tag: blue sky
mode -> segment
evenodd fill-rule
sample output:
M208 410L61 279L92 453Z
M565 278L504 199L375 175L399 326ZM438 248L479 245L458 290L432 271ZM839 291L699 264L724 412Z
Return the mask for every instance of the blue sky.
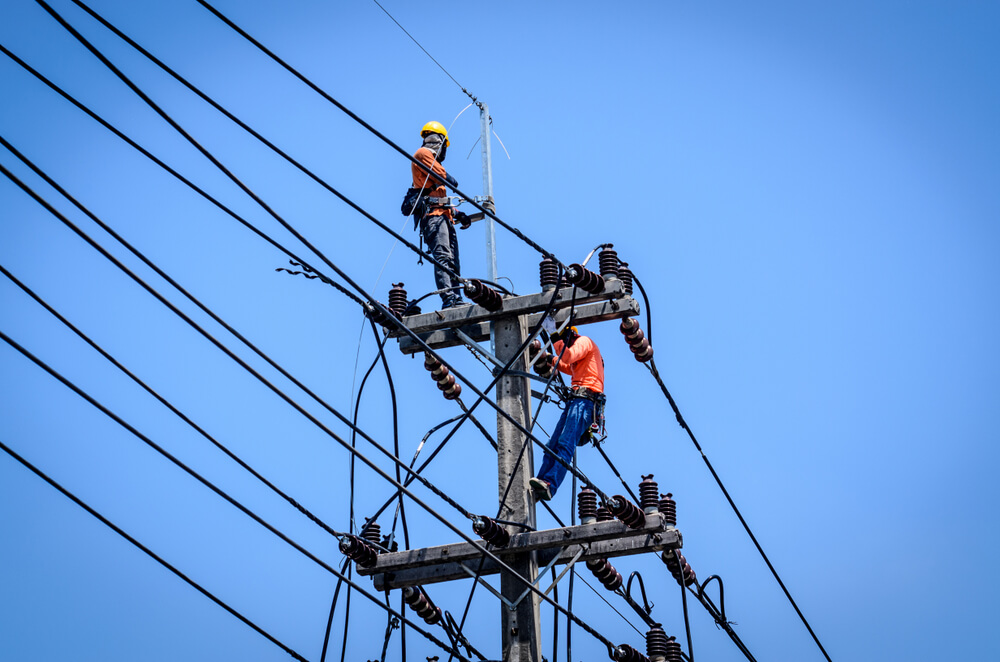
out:
M1000 179L996 34L1000 10L987 2L844 2L829 6L767 1L759 3L437 3L382 3L464 87L488 103L504 149L492 142L498 214L567 263L580 261L598 244L611 241L647 289L658 368L707 454L833 660L995 659L996 517L998 318ZM190 292L345 415L377 350L356 303L332 288L274 271L288 259L99 126L5 56L0 55L0 134ZM0 346L0 440L306 659L318 660L336 579L190 478L3 342ZM210 433L335 529L349 528L348 454L4 178L0 182L0 264ZM4 454L0 458L0 638L8 659L289 659L287 654L219 608ZM396 211L410 172L405 159L256 51L196 2L92 1L94 9L380 220L415 241L411 224ZM372 2L218 2L214 5L405 150L417 149L419 128L431 118L452 126L448 167L467 193L481 193L478 116L461 90ZM727 615L758 660L822 660L648 373L631 356L613 324L589 326L607 361L609 454L632 485L649 472L677 499L686 555L701 579L717 573L725 580ZM412 296L432 290L432 270L403 245L270 153L66 0L51 4L195 137L362 287L384 301L391 283L403 281ZM328 564L343 560L333 539L263 487L109 364L7 279L0 277L0 330ZM308 251L191 147L34 2L11 0L0 5L0 43L267 233L304 256ZM150 271L4 149L0 163L342 437L349 431ZM495 455L472 426L464 426L426 474L473 513L496 509ZM387 355L399 404L400 456L408 461L427 430L460 412L391 341ZM687 646L677 586L657 559L632 557L614 563L624 573L641 571L658 619ZM641 621L603 589L628 622L577 582L573 610L612 640L641 647ZM346 658L378 659L383 640L385 612L353 595ZM520 293L537 292L537 252L498 228L499 272ZM392 447L390 397L384 372L376 370L362 394L358 422L372 437ZM479 589L465 634L492 660L499 656L496 600ZM704 611L691 607L694 655L713 660L744 659ZM407 517L412 547L455 542L455 534L410 503ZM355 511L365 516L392 493L372 471L358 468ZM485 275L483 228L461 233L463 275ZM592 448L578 459L604 490L616 491L617 480ZM471 586L432 587L437 604L460 616ZM463 349L445 356L481 388L490 373ZM603 659L603 646L574 627L573 659ZM408 631L408 660L438 654L431 644ZM344 628L341 601L327 659L338 659ZM460 515L421 487L415 492L457 523ZM551 658L552 609L543 608L546 656ZM550 432L559 412L550 404L538 420ZM570 508L567 490L554 503L564 516ZM397 631L386 659L401 659Z

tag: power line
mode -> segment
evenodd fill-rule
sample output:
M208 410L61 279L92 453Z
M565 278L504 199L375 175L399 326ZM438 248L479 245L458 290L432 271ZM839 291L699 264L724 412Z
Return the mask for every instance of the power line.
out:
M321 96L334 105L370 132L420 168L424 172L433 173L423 164L353 112L271 51L260 42L246 32L205 0L196 0L203 6L232 29ZM505 222L488 209L475 201L473 196L469 196L456 187L452 187L454 191L479 210L488 216L545 257L558 261L555 256L532 240L519 230Z
M101 522L177 576L231 614L276 645L297 660L308 662L305 658L267 632L196 582L113 523L43 472L0 441L0 448L9 455Z
M366 456L353 448L345 441L225 347L218 343L179 310L112 256L3 166L0 164L0 171L85 240L178 315L203 334L260 381L343 447L367 465L381 477L395 486L448 528L481 552L485 553L520 582L526 585L528 590L567 614L586 631L607 646L614 645L592 627L557 604L527 579L516 572L505 562L437 512L403 485L396 481ZM404 467L413 476L434 493L471 519L473 515L420 475ZM402 464L400 460L372 439L361 433L379 451L398 464ZM349 425L347 419L331 408L333 412Z
M425 49L415 37L411 34L386 10L384 6L379 3L378 0L372 0L428 57L473 101L473 102L480 105L475 95L473 95L463 86Z

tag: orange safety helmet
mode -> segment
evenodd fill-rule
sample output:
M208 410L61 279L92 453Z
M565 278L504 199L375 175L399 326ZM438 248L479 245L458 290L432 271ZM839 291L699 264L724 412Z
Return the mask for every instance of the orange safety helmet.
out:
M423 126L420 133L421 137L425 137L429 133L441 134L445 139L445 145L446 147L450 146L447 129L440 123L436 121L430 121Z

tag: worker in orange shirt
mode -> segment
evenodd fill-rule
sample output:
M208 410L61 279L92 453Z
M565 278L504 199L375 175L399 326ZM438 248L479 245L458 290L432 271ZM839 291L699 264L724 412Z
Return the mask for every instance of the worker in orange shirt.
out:
M459 292L462 284L455 276L460 275L460 266L457 233L453 225L458 221L465 230L469 225L467 215L452 208L445 183L456 188L458 183L442 166L449 144L447 130L440 122L432 121L424 125L421 131L423 144L414 155L414 159L434 173L430 174L415 164L411 164L413 188L420 191L421 204L416 212L420 233L429 253L443 268L436 265L434 270L436 287L441 290L442 308L449 308L465 305Z
M571 464L577 446L585 443L591 426L600 416L595 417L595 409L603 410L604 400L604 362L599 349L591 338L579 335L576 327L567 325L563 332L552 337L557 341L552 345L557 357L555 365L561 372L571 375L571 395L549 442L546 447L567 464ZM548 500L553 497L566 474L567 468L546 452L538 475L530 479L529 485L537 500Z

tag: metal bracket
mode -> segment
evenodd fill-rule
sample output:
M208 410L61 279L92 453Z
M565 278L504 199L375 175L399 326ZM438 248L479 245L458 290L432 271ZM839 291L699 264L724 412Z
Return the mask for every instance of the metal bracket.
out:
M469 336L456 327L453 331L458 339L460 340L473 351L482 356L499 368L503 368L504 364L491 354L484 349Z

